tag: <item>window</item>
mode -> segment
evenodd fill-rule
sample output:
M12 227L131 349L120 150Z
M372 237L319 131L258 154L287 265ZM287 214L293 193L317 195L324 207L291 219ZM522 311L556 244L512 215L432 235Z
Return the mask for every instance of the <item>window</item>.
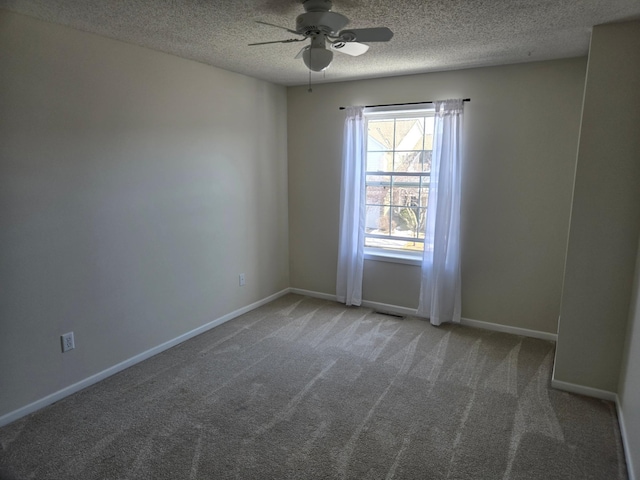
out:
M424 250L424 235L430 178L434 120L434 111L422 109L409 111L365 111L367 133L365 247L367 253L407 254L417 256Z

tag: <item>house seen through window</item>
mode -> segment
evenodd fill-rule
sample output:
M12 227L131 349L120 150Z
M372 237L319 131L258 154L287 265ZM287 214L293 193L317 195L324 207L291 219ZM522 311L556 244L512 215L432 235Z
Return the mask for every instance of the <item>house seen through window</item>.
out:
M367 133L365 248L371 252L379 251L411 253L420 254L424 249L424 235L430 179L434 121L433 110L423 110L407 112L387 112L374 111L365 113Z

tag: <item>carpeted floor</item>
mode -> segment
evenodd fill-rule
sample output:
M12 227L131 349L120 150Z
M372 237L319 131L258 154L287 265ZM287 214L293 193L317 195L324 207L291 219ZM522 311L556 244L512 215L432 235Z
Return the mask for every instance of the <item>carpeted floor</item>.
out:
M552 342L450 325L437 328L418 318L397 319L362 308L346 308L336 303L289 294L90 387L51 406L0 429L0 478L17 480L28 479L290 479L627 479L614 404L549 389L554 349Z

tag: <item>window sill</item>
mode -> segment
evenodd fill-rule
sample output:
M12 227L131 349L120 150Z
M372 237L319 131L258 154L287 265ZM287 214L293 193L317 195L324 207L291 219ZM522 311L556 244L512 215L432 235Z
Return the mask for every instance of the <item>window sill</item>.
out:
M416 266L420 266L422 262L422 253L416 254L384 250L372 248L365 248L364 255L364 260L380 261L384 262L397 263Z

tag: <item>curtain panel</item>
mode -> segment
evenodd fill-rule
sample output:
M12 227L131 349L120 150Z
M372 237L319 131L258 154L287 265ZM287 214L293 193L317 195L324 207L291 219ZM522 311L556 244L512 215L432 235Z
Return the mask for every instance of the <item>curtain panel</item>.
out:
M364 107L348 107L344 128L342 167L342 176L340 206L340 227L337 270L336 293L338 301L346 304L360 306L362 299L362 287L364 256L365 193L366 136L364 114Z
M463 115L463 99L435 101L435 118L431 174L425 231L425 246L422 260L420 298L417 314L430 319L431 324L438 325L445 322L460 323L461 313L460 229L461 157L461 135Z

